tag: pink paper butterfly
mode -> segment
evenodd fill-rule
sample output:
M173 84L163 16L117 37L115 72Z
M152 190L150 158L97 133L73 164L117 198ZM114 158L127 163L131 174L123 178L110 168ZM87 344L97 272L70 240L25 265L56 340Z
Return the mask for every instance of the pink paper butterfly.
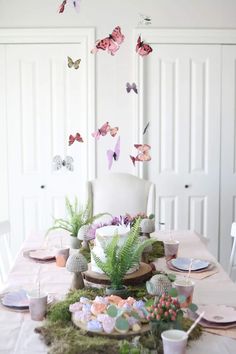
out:
M77 134L75 136L71 135L69 137L69 146L70 146L76 141L80 142L84 142L83 139L79 133L75 133Z
M134 83L133 82L131 86L130 83L126 83L126 89L128 93L132 90L137 94L138 94L138 90L136 84Z
M116 161L119 159L120 153L120 138L119 136L115 146L114 151L110 150L107 150L108 165L108 169L110 170L112 166L113 160Z
M67 2L67 0L64 0L61 4L59 8L59 13L63 13L65 9L65 6Z
M107 51L107 52L113 56L118 49L120 48L120 44L124 41L125 36L121 33L121 29L120 26L117 26L109 36L101 40L98 40L94 49L91 50L91 53L94 54L100 49L105 51L106 49Z
M139 152L136 157L130 155L130 157L132 161L134 166L135 166L135 162L138 161L142 162L145 161L149 161L151 160L151 156L149 155L149 151L151 148L151 146L147 144L134 144L134 146Z
M74 8L78 13L79 10L80 0L69 0L69 1ZM60 6L59 9L59 13L63 13L65 9L66 3L67 5L68 0L64 0Z
M139 36L137 41L136 50L137 53L142 56L146 56L152 52L152 49L150 45L146 43L143 42L145 41L141 41L141 36Z
M101 137L99 136L104 136L108 134L106 133L111 133L109 134L113 137L115 137L119 129L118 127L111 128L109 124L109 122L106 122L102 127L93 133L92 134L93 137L97 140Z

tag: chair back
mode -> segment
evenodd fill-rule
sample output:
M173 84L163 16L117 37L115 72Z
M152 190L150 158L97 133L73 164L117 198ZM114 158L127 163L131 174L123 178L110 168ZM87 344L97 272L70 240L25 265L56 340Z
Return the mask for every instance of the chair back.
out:
M4 282L6 279L9 271L12 265L12 255L10 249L10 225L9 221L2 221L4 222L0 222L0 282Z
M93 214L108 212L115 216L124 215L127 213L134 215L140 212L144 212L148 215L155 214L155 185L148 181L126 173L112 173L89 182L87 185L87 191L88 197L92 202Z
M236 222L233 222L231 228L231 236L233 239L232 248L230 258L228 272L229 276L231 275L233 267L234 267L234 262L236 254Z

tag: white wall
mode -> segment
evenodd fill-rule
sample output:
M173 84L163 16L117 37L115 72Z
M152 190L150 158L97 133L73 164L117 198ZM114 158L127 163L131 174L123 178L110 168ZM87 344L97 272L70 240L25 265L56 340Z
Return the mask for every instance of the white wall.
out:
M63 14L58 14L58 8L62 0L0 0L0 28L61 27L96 27L97 38L102 38L110 33L116 25L120 25L126 38L119 51L114 58L103 52L97 53L96 74L96 101L97 121L99 125L108 120L113 125L118 125L120 129L122 148L120 161L114 164L113 171L126 172L135 172L129 158L130 148L134 142L132 136L133 132L132 127L134 94L127 94L125 90L125 83L133 80L134 71L133 64L133 52L136 39L132 39L132 29L136 27L139 19L138 13L143 13L152 16L152 27L179 28L236 28L236 0L122 0L118 1L112 0L81 0L81 9L79 15L68 5ZM0 155L0 211L0 218L7 217L6 182L7 178L4 165L4 156ZM104 139L102 143L98 145L98 175L107 172L107 163L105 153L107 148L113 147L115 141L111 139ZM5 151L4 140L0 141L0 151ZM0 129L4 123L0 121Z

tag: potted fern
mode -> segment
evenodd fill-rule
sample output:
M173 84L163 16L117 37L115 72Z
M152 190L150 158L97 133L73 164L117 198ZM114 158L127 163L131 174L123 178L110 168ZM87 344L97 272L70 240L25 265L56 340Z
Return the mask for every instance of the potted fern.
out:
M115 235L112 240L109 244L105 246L104 251L105 257L105 261L102 261L92 250L92 254L96 264L108 277L111 283L111 286L106 288L106 294L115 294L121 296L125 296L127 290L123 283L125 275L129 269L139 263L141 255L144 249L148 246L152 244L156 240L149 239L141 243L139 242L140 220L139 218L135 223L128 235L126 240L122 246L118 246L119 239L119 235Z
M93 216L92 213L91 202L90 204L89 200L85 206L86 207L78 206L78 200L76 196L75 199L74 204L71 203L68 197L66 197L65 202L66 210L68 215L66 219L58 218L59 219L54 218L54 224L47 232L47 236L50 231L58 229L62 229L67 231L70 233L71 243L71 248L80 248L82 242L81 238L77 238L79 232L82 226L88 225L92 223L97 219L106 214L104 213L98 214Z

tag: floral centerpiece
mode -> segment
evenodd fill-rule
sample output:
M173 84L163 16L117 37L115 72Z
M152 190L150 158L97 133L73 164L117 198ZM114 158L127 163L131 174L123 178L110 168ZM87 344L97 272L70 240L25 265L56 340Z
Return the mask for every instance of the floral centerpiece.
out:
M89 241L95 239L96 230L99 228L106 226L113 225L120 226L118 225L123 225L127 227L129 226L131 228L135 223L138 219L141 219L141 224L143 220L147 219L152 220L154 220L154 214L147 216L147 214L143 212L140 212L133 216L127 213L124 215L116 216L112 216L111 220L105 222L97 223L92 224L87 234L87 240Z

